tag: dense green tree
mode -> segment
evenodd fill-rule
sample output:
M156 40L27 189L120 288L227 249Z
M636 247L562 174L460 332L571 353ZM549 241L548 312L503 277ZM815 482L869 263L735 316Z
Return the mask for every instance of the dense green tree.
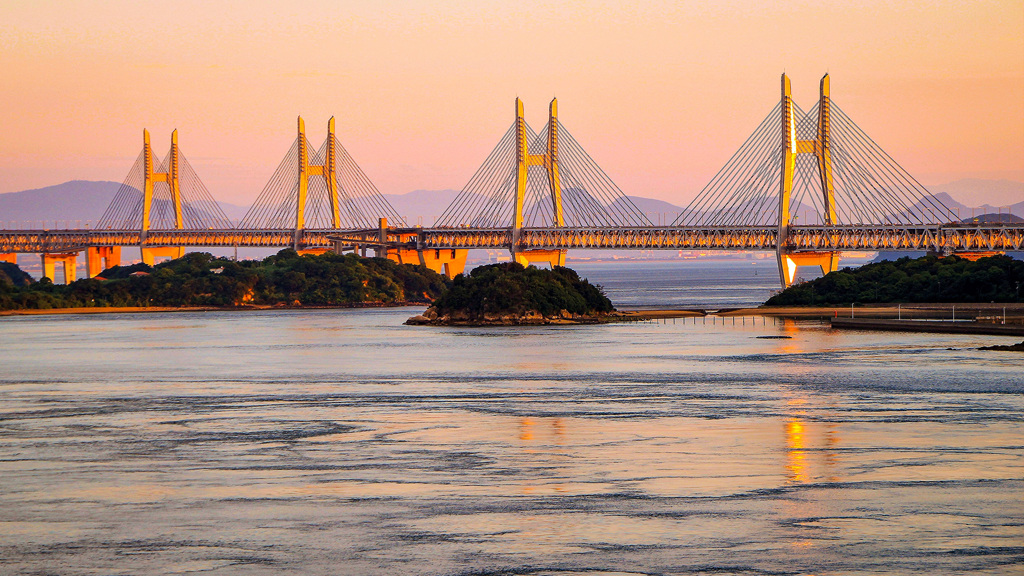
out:
M596 312L609 312L615 309L600 288L579 277L575 271L562 267L546 270L523 266L517 263L503 263L474 268L469 274L456 277L450 290L435 302L434 306L441 315L461 310L474 317L486 314L523 314L530 311L536 311L546 316L556 315L563 310L576 314L590 314Z
M342 305L366 303L428 302L439 296L449 283L446 279L425 267L398 264L384 258L363 258L349 254L300 255L294 250L286 249L261 261L234 261L198 252L151 267L144 264L113 267L103 271L96 279L82 279L67 285L55 285L47 279L31 284L17 283L12 278L22 279L23 272L12 264L0 269L0 309L131 306L213 306L298 304L311 305Z
M769 299L766 305L832 305L858 303L940 302L967 303L992 302L1023 302L1021 290L1024 286L1024 262L1000 255L972 261L954 256L944 257L929 256L913 259L907 257L870 264L854 269L846 268L812 281L794 285Z

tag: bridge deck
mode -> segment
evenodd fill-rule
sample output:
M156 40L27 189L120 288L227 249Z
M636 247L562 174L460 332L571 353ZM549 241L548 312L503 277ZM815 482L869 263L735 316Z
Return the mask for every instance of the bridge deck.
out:
M776 227L703 227L663 226L656 227L581 228L577 227L523 228L517 234L507 228L390 228L382 240L379 230L338 230L334 229L300 230L152 230L144 234L136 230L22 230L0 231L0 253L51 253L75 251L91 246L275 247L315 248L341 245L386 246L422 249L482 249L511 248L515 237L518 250L600 249L675 250L776 250L780 230ZM892 250L951 252L991 251L1024 251L1024 224L944 225L909 226L867 225L835 226L790 226L784 246L791 251Z

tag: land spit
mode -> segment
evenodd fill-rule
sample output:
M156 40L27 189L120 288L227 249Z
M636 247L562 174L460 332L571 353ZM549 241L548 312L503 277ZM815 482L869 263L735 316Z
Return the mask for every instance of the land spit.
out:
M486 313L477 317L460 310L450 314L441 314L432 306L422 314L409 318L405 323L410 325L457 326L515 326L593 324L642 321L671 318L697 317L706 315L703 311L685 310L654 310L601 312L590 314L575 314L564 310L554 315L544 315L537 311L533 310L518 314L508 314Z
M969 320L963 321L941 320L903 320L864 318L835 318L830 321L833 328L911 332L947 333L958 334L976 334L1018 336L1024 336L1024 324L1007 325Z
M424 306L424 302L408 302L386 303L366 302L334 305L296 305L290 304L225 306L221 307L213 306L184 306L180 307L166 306L131 307L86 307L35 309L0 310L0 317L9 316L44 315L83 314L130 313L163 313L186 312L231 311L297 310L318 309L338 309Z
M970 319L1003 323L1004 309L1007 323L1024 324L1024 303L909 303L897 304L882 304L815 306L763 306L752 308L723 309L705 312L721 316L775 316L793 318L862 318L923 319Z

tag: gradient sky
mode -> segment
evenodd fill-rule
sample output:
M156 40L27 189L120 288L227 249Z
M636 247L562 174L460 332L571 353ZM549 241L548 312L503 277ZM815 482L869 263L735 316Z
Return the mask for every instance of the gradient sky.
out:
M217 199L245 205L252 202L294 139L296 115L303 114L313 145L321 143L329 116L337 116L339 139L383 193L462 187L512 122L514 97L523 97L528 121L539 130L552 96L558 96L561 121L626 193L684 204L713 176L779 99L779 73L789 73L797 102L810 109L822 74L831 73L833 100L919 181L932 185L969 177L1024 180L1024 2L618 2L313 2L197 1L63 2L6 0L0 6L0 193L45 186L75 179L123 181L141 147L141 128L149 128L159 155L166 153L171 129L178 128L182 150Z

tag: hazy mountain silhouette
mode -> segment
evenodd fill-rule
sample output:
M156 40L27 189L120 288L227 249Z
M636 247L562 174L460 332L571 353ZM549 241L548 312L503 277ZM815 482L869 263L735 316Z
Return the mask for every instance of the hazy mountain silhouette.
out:
M106 181L73 181L53 186L25 191L0 194L0 224L8 228L40 228L40 221L68 221L73 228L77 222L98 221L120 187L121 183Z
M385 198L394 208L397 213L403 217L410 226L422 225L428 227L434 224L435 220L440 217L445 210L454 200L459 193L459 190L444 189L446 190L418 190L403 194L384 194Z
M667 225L672 223L684 210L684 208L665 201L636 196L631 196L627 195L626 197L654 225ZM612 204L624 203L622 199L618 199Z
M75 227L98 221L118 190L120 183L107 181L84 181L76 180L45 188L0 194L0 226L8 228L21 227L53 227L55 220L59 226ZM972 218L972 208L956 199L985 198L1000 199L996 206L988 203L973 207L973 217L1000 212L1024 217L1024 183L1006 180L965 179L943 185L929 187L936 199L948 207L964 221ZM418 190L403 194L387 194L386 198L410 225L432 226L459 193L456 189L439 190ZM629 200L655 224L672 222L684 209L667 201L628 195ZM220 206L228 217L237 222L246 213L248 207L221 202ZM1011 203L1001 200L1017 200Z
M979 201L985 203L983 207L1004 207L1003 213L1006 206L1017 205L1024 203L1024 182L1008 180L963 179L948 183L927 187L935 196L945 192L952 198L968 205Z
M88 221L95 227L120 187L120 183L108 181L86 181L76 180L44 188L0 194L0 225L8 229L17 228L84 227ZM242 217L248 208L226 203L219 204L229 218L236 221Z
M1017 216L1024 217L1024 198L1012 204L1003 204L996 206L985 204L978 206L969 206L955 200L949 193L943 192L933 193L931 197L948 207L959 219L964 221L987 214L1009 214ZM922 205L924 202L920 202L916 205Z

